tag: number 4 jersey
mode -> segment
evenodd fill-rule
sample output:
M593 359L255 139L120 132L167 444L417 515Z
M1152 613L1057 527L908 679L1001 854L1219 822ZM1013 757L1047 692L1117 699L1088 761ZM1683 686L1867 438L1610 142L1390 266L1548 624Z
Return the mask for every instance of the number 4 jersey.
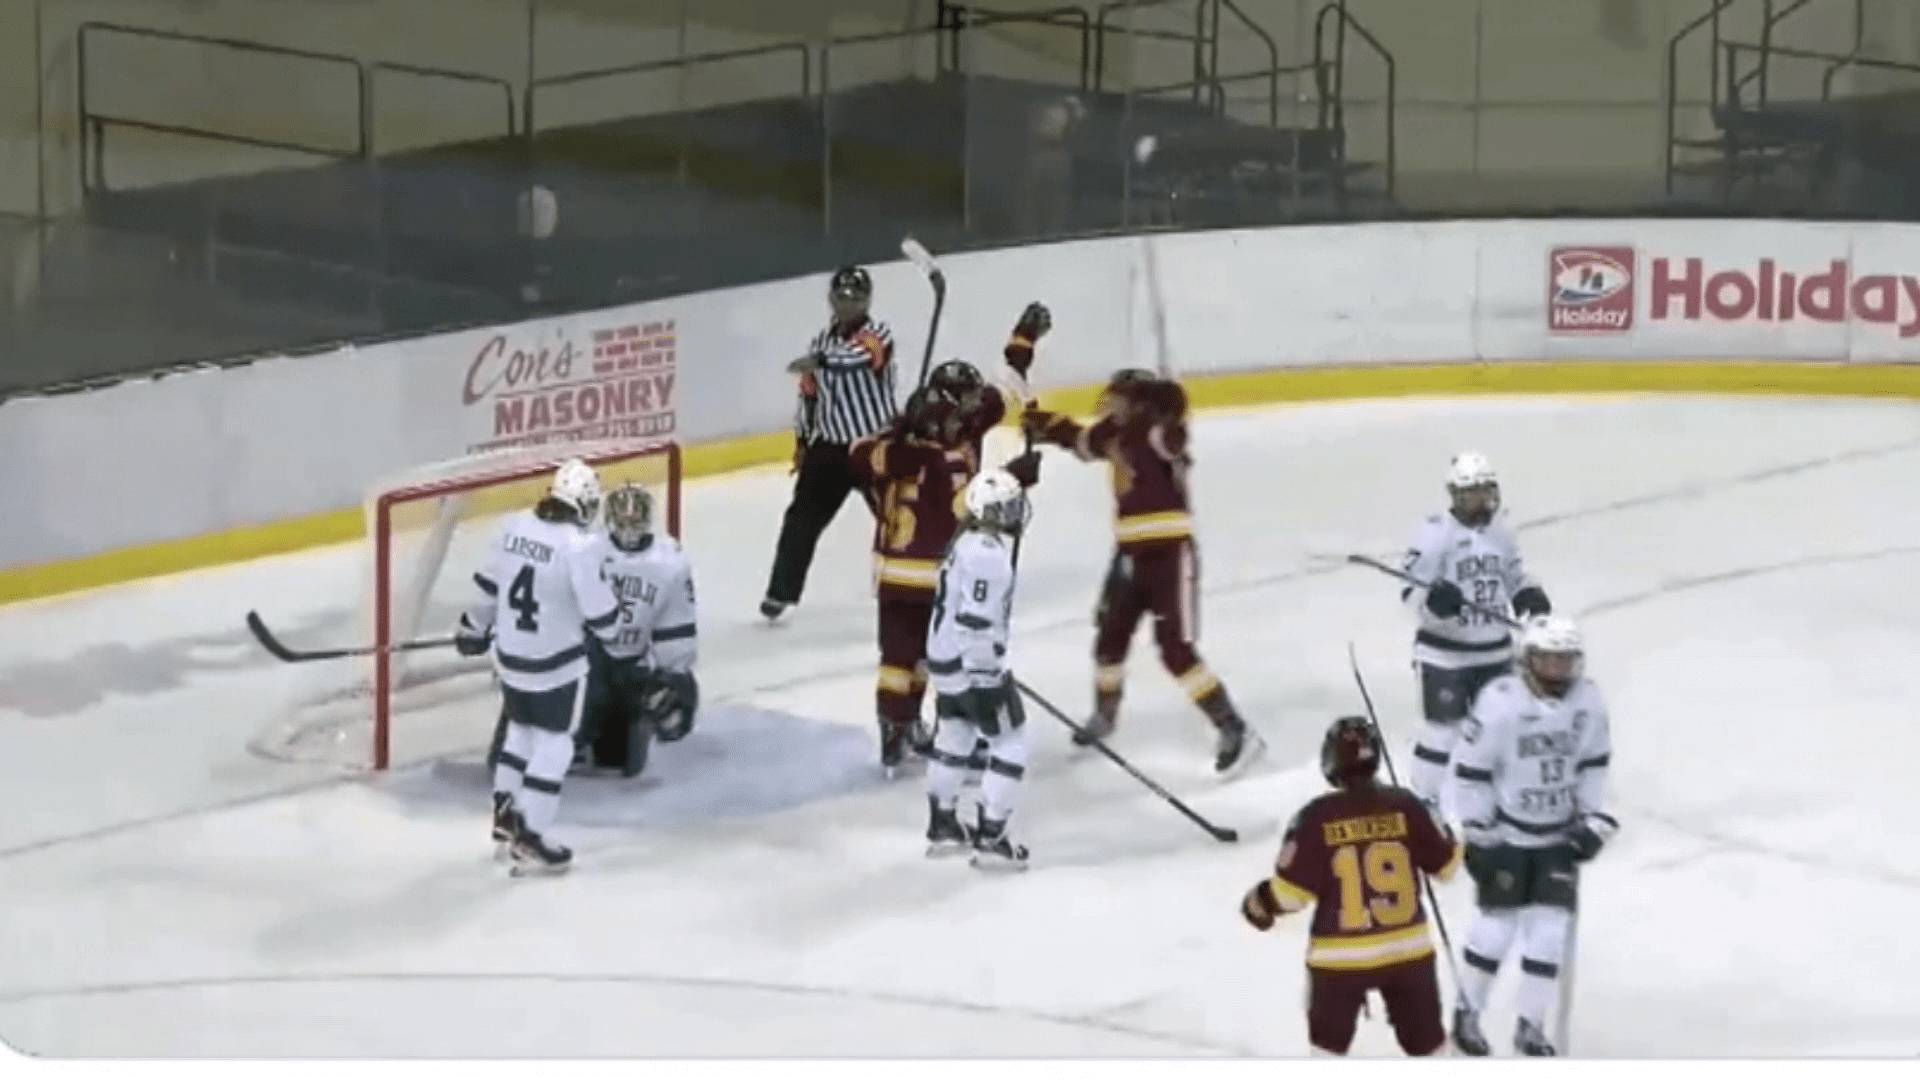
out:
M1460 850L1413 794L1400 788L1383 786L1335 790L1305 805L1290 823L1272 876L1266 883L1278 911L1291 912L1315 905L1306 965L1322 970L1367 971L1421 959L1434 954L1419 884L1420 871L1446 881L1455 870Z
M1465 525L1448 512L1425 518L1404 560L1402 569L1424 583L1447 578L1458 586L1465 600L1498 613L1509 612L1514 595L1535 583L1526 574L1514 535L1499 520L1478 528ZM1414 653L1415 661L1449 669L1503 663L1511 658L1511 637L1507 623L1467 608L1453 618L1440 618L1426 607L1426 589L1408 586L1401 595L1419 617Z
M514 514L503 526L484 566L474 576L483 598L465 617L475 629L493 628L494 662L502 684L527 693L556 689L587 674L586 633L613 637L620 613L613 591L601 574L601 549L593 533L575 524L543 521L530 510Z

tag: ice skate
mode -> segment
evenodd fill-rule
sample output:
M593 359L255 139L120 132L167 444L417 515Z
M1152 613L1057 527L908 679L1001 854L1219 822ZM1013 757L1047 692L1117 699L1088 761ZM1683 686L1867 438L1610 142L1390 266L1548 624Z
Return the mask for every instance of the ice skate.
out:
M943 858L964 853L972 847L972 837L959 818L957 808L941 808L933 797L929 796L930 816L926 836L928 842L927 855L931 858Z
M550 842L523 827L513 843L511 876L556 875L563 873L570 867L572 856L571 850L561 845Z
M914 763L925 760L910 752L912 741L912 730L910 725L881 721L880 726L880 763L883 773L888 780L895 779L911 770Z
M770 623L778 621L790 605L769 597L760 602L759 613Z
M1463 1002L1456 1006L1453 1014L1452 1043L1463 1055L1477 1057L1490 1055L1490 1047L1481 1030L1477 1013Z
M1072 737L1073 745L1080 747L1088 747L1097 742L1103 742L1113 734L1117 725L1117 720L1114 714L1102 712L1095 712Z
M495 844L495 860L503 860L508 856L510 847L522 828L522 820L514 804L512 795L507 792L493 792L492 838Z
M1254 729L1236 717L1232 722L1219 727L1214 766L1217 775L1226 780L1238 777L1263 756L1267 748L1265 741Z
M1517 1021L1515 1036L1515 1050L1525 1056L1556 1056L1556 1050L1540 1025L1523 1018Z
M1027 870L1029 853L1026 847L1012 841L1006 831L1006 822L989 819L981 810L973 839L973 854L969 864L976 869L999 872L1017 872Z

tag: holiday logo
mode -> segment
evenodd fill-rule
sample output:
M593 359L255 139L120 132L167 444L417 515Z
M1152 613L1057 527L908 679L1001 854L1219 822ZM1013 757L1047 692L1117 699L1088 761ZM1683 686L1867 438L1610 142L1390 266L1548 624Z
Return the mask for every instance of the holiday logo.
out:
M1548 326L1552 334L1606 334L1626 332L1632 328L1635 308L1635 249L1630 246L1582 246L1554 248L1549 255Z

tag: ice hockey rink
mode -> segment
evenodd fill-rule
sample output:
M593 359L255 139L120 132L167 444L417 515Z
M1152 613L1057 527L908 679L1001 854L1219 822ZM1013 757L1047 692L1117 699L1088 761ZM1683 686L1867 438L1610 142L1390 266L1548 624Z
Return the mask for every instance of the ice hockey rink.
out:
M484 790L470 767L422 764L373 780L263 760L247 750L298 674L260 651L241 623L256 608L299 646L337 645L355 597L358 548L328 549L0 610L0 740L9 810L0 820L0 1037L21 1051L56 1056L1304 1056L1302 919L1258 936L1237 917L1240 895L1269 868L1284 817L1322 787L1313 758L1327 722L1360 706L1346 658L1353 642L1402 763L1414 704L1408 621L1390 579L1328 559L1351 551L1393 557L1441 499L1447 457L1468 447L1491 455L1532 569L1589 634L1589 668L1614 710L1613 800L1624 830L1584 877L1572 1029L1576 1057L1901 1056L1920 1054L1920 820L1907 810L1920 748L1920 408L1868 402L1618 398L1320 404L1209 414L1197 421L1195 492L1202 548L1202 651L1272 747L1263 768L1228 786L1209 777L1209 730L1159 667L1147 632L1137 640L1118 749L1213 819L1243 831L1239 845L1215 843L1038 711L1024 837L1035 853L1031 873L1005 878L922 857L923 800L916 782L878 783L871 765L873 660L865 513L853 502L826 536L805 603L775 628L755 615L789 481L779 467L689 483L684 517L700 589L704 713L693 737L658 749L647 777L573 783L558 833L578 851L573 874L515 882L491 859ZM1075 716L1088 708L1092 602L1112 541L1105 470L1048 455L1016 601L1016 669ZM1440 889L1456 943L1473 915L1465 878ZM1487 1020L1499 1054L1510 1053L1510 978ZM482 687L469 697L473 749L485 744L495 704ZM1355 1052L1397 1052L1377 1007Z

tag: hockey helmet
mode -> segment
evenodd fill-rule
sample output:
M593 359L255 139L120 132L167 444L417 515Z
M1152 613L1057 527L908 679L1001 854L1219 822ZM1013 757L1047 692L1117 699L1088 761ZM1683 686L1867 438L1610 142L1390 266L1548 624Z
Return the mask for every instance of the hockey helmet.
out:
M573 458L564 462L556 471L550 487L549 498L572 510L579 525L590 525L597 516L602 497L601 485L596 471L579 458Z
M1128 409L1140 400L1138 391L1160 380L1153 372L1138 368L1126 368L1115 372L1100 393L1095 412L1103 416L1116 414Z
M984 388L984 379L980 371L966 360L950 359L935 367L928 379L928 386L939 386L959 399L980 391Z
M1489 523L1500 508L1500 493L1497 473L1487 458L1480 453L1470 451L1457 454L1451 460L1447 476L1446 487L1450 495L1452 514L1464 524L1477 527Z
M1321 753L1321 769L1326 780L1335 786L1346 787L1372 779L1381 761L1380 746L1368 717L1354 715L1339 717L1329 728L1323 738Z
M917 437L944 444L950 441L959 426L962 409L960 400L947 388L930 382L912 391L902 412L902 421L907 432Z
M995 468L982 471L970 481L962 496L969 525L1012 534L1020 532L1028 519L1029 505L1025 491L1011 474L1003 469Z
M650 544L653 534L653 496L645 487L629 482L615 489L605 498L605 519L609 538L616 547L628 552L642 551Z
M829 298L835 319L845 322L867 315L873 289L872 281L868 272L861 267L850 265L838 269L831 277L829 285Z
M1584 675L1584 637L1575 623L1565 616L1542 615L1528 621L1521 633L1521 664L1525 678L1536 693L1555 698L1563 698Z

